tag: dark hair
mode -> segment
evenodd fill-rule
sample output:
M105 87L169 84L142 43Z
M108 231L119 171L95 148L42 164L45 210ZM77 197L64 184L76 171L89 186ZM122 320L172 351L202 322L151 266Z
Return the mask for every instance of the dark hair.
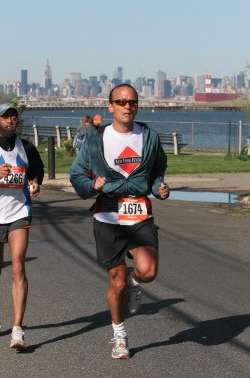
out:
M132 85L126 83L122 83L118 85L111 89L111 90L109 94L109 103L113 102L112 101L113 92L117 89L123 87L127 87L133 90L136 96L137 101L138 99L138 94L136 90Z
M84 124L87 123L93 124L93 118L91 116L87 115L86 115L83 120L82 120Z
M18 113L17 109L13 107L12 109L11 107L9 108L3 113L2 117L7 117L14 116L18 117Z

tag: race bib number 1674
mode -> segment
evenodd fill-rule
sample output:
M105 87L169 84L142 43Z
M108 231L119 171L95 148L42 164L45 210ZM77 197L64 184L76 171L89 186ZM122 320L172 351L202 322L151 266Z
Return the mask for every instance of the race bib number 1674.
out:
M140 222L148 218L149 217L146 200L147 201L149 200L148 199L144 197L127 197L123 198L118 199L118 218L119 224L126 225L132 225L136 223Z

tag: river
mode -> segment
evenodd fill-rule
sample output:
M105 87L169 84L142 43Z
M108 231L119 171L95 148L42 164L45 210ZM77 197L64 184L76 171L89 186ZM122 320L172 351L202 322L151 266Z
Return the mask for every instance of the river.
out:
M149 126L160 132L177 132L182 134L184 143L191 147L201 149L210 149L227 150L230 139L230 147L237 149L239 137L239 122L242 121L242 143L245 145L250 134L250 119L247 114L241 111L165 111L139 110L136 119L139 121L147 122ZM71 110L49 110L28 110L23 113L23 126L35 124L39 127L48 126L52 127L56 125L63 127L68 126L72 128L78 128L82 118L86 115L94 115L97 111L81 109ZM111 117L109 112L102 109L99 113L103 115L105 123L111 122Z

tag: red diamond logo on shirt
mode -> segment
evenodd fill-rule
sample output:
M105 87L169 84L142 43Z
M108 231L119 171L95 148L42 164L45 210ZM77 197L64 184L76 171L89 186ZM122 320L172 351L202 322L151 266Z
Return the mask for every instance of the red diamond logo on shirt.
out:
M130 174L140 165L141 161L141 156L137 155L139 154L133 150L129 147L127 146L121 153L118 158L114 160L115 165L119 165L121 169L127 173L128 174Z

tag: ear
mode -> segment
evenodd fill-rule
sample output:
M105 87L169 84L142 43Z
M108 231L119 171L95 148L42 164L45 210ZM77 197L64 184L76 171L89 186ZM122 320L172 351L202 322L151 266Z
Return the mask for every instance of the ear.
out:
M110 113L113 113L114 109L113 110L113 105L110 103L109 102L108 109Z

